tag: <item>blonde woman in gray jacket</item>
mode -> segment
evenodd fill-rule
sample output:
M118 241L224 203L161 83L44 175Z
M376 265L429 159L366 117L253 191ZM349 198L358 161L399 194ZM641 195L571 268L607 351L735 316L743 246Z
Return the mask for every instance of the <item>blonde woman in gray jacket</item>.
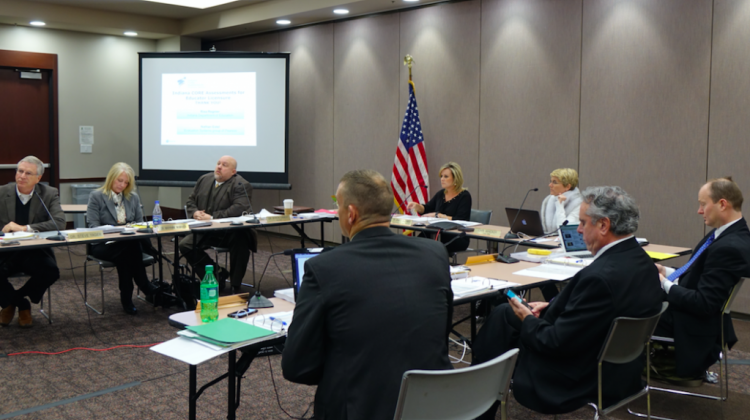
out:
M92 228L104 225L123 225L130 223L143 221L143 216L138 195L133 192L134 186L134 171L128 164L120 162L113 165L106 178L104 185L98 189L91 192L87 208L87 221L88 227ZM127 314L133 315L137 314L137 310L132 301L134 283L148 296L153 296L154 286L149 282L143 262L143 256L144 248L149 251L151 247L147 240L128 240L109 243L103 242L92 244L90 254L99 259L114 262L118 273L122 307Z

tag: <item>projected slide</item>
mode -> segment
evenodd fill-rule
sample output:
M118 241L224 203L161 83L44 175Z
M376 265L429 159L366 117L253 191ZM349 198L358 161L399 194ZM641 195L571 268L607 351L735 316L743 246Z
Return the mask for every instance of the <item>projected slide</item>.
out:
M161 111L161 145L168 146L257 146L256 89L256 72L234 72L225 73L162 74Z

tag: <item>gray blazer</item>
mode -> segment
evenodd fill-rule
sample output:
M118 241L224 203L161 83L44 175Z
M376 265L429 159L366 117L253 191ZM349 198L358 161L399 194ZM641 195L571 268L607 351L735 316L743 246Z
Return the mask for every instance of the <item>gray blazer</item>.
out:
M60 205L58 189L39 183L35 187L34 195L39 195L31 198L29 212L29 224L32 229L40 232L61 230L65 229L65 217ZM0 229L11 221L15 222L16 190L16 183L10 183L0 187ZM49 216L40 202L39 197L43 200L54 220L50 220Z
M104 225L117 225L117 213L115 203L101 191L97 189L90 193L87 209L87 225L91 228ZM125 206L126 218L127 223L143 221L143 216L138 195L132 192L129 199L123 195L123 205Z

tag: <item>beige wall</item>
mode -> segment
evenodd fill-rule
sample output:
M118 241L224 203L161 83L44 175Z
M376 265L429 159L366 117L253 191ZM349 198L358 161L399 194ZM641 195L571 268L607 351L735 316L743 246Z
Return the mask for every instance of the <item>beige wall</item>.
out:
M104 36L74 32L0 25L0 49L55 54L58 58L58 98L60 175L61 179L104 177L114 162L123 161L138 169L138 52L150 52L155 50L156 41L112 36ZM81 124L94 126L95 143L91 154L80 154L78 128ZM70 184L62 184L60 190L62 203L72 203Z
M559 167L574 167L580 170L582 186L618 183L634 194L643 212L640 236L672 245L692 246L705 232L695 206L698 186L709 177L732 173L744 189L750 192L750 173L744 164L750 148L744 136L750 129L745 116L750 96L750 43L750 0L471 0L300 28L213 43L220 50L291 51L290 108L290 191L255 191L253 202L256 208L269 208L287 198L318 208L328 207L339 177L352 168L370 167L389 175L408 94L403 56L408 53L415 57L414 79L424 128L432 194L438 190L437 168L448 159L461 163L476 208L496 210L492 221L505 225L504 206L517 206L528 188L541 188L528 199L528 206L538 208L546 192L549 171ZM137 52L195 47L191 39L175 39L159 42L0 25L0 48L55 53L60 59L60 119L61 177L101 177L115 160L136 161L137 150ZM96 141L93 155L78 154L77 125L95 125ZM154 190L142 193L147 203L161 195ZM190 189L183 189L178 196L184 200Z
M640 202L643 220L638 234L656 242L692 247L705 233L701 218L695 214L698 187L710 177L731 173L750 195L750 174L744 165L750 146L743 136L750 130L745 114L750 96L750 43L750 0L557 0L472 0L279 32L280 39L300 41L278 45L284 51L292 51L291 78L305 83L291 85L290 143L316 158L297 160L291 167L292 195L324 207L339 178L346 170L368 166L390 176L396 138L406 104L408 73L401 60L408 53L415 57L414 74L430 169L431 193L438 191L437 167L450 159L461 163L476 208L494 209L494 223L507 224L503 207L518 206L528 188L538 187L541 191L531 194L526 205L537 209L547 193L548 173L559 166L579 169L582 186L620 184ZM274 51L276 33L215 43L218 49Z

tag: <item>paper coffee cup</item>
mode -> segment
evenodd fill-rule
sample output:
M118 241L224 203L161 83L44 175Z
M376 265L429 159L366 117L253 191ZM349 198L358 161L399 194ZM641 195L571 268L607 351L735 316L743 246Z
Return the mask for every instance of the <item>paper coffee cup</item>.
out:
M293 200L291 199L286 199L283 201L284 207L284 214L288 216L291 216L293 212Z

